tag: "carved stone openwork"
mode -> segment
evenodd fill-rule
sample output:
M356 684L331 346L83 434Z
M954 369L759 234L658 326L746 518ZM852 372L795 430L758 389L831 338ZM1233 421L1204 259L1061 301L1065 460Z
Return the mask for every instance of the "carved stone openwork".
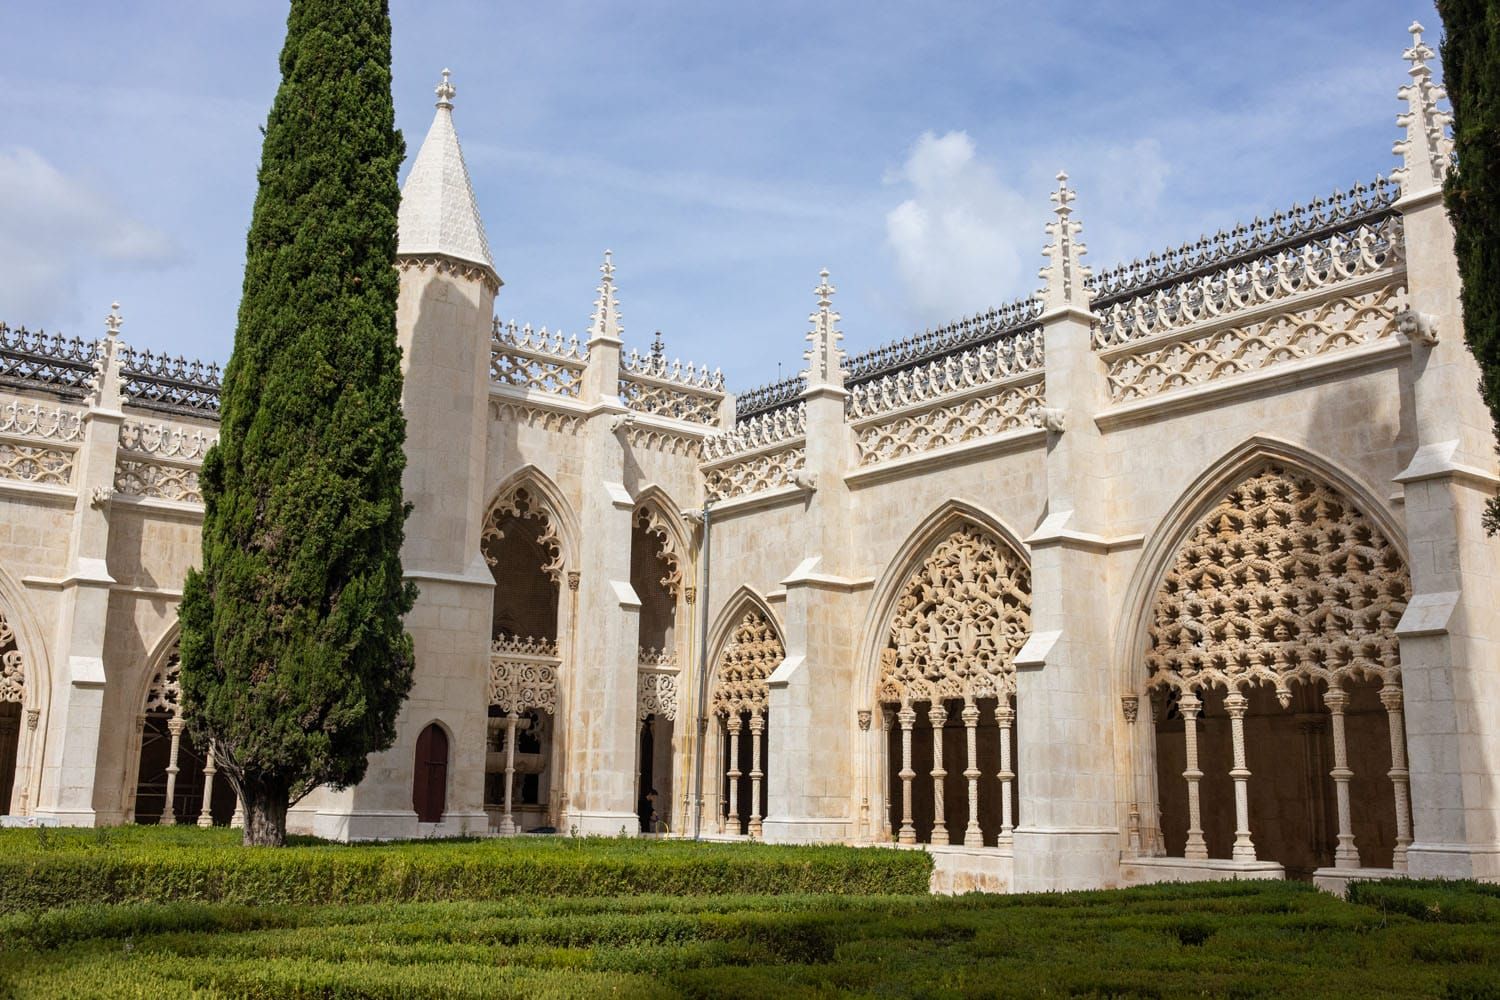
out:
M637 717L641 722L652 716L670 721L676 721L678 696L678 679L675 668L667 669L659 668L643 669L638 674L638 708Z
M537 543L548 553L549 559L540 569L556 584L561 584L564 568L561 539L558 533L558 517L532 489L524 485L517 485L498 497L487 515L481 537L481 547L488 565L495 566L498 558L494 552L495 546L504 536L501 526L507 516L523 520L537 521Z
M164 658L154 674L148 688L144 709L148 713L163 713L174 719L181 716L180 657L175 645L169 655Z
M762 714L768 709L768 678L785 657L784 647L772 624L761 610L752 607L744 613L721 654L712 699L713 712L718 716L738 718L741 713Z
M25 687L24 658L18 648L14 629L6 617L4 611L0 608L0 702L24 703Z
M667 569L667 573L660 579L660 583L674 599L680 594L683 581L683 553L678 552L674 542L674 537L666 521L659 510L652 503L640 506L635 515L635 523L646 534L659 540L658 556Z
M962 525L942 540L908 579L897 602L891 625L889 646L882 652L878 696L882 702L910 704L960 698L1007 697L1015 693L1014 658L1030 633L1030 574L1022 559L1004 543L974 525Z
M1147 687L1174 688L1186 694L1212 687L1239 689L1259 682L1273 686L1283 707L1291 703L1291 681L1325 681L1331 688L1360 676L1398 685L1401 674L1396 626L1411 594L1410 575L1398 550L1363 512L1333 487L1299 471L1271 465L1232 488L1185 540L1157 595L1151 619Z
M545 639L503 637L493 641L491 652L489 694L489 703L507 713L517 713L534 709L553 715L557 708L557 684L560 661L557 642Z

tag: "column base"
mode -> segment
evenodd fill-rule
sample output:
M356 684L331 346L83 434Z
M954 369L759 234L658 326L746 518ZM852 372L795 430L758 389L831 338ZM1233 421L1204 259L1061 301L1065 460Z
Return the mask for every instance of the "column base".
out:
M1346 895L1348 887L1352 882L1389 879L1406 877L1407 873L1391 869L1353 868L1334 867L1316 869L1313 874L1313 884L1319 889L1342 897Z
M762 823L762 840L767 843L782 844L815 844L848 843L853 839L855 828L853 821L846 817L817 817L813 816L793 817L765 817Z
M639 835L641 826L640 816L633 812L625 812L594 810L573 810L568 815L569 831L579 836L632 837Z
M1407 849L1407 874L1413 877L1430 878L1500 880L1500 844L1477 845L1416 842Z
M363 810L349 813L320 811L294 817L288 813L288 833L304 833L325 839L345 842L437 838L489 835L489 817L482 811L469 813L449 812L438 823L419 823L413 810L380 811Z
M45 826L92 827L101 825L97 815L93 809L75 810L37 809L29 819L36 821L26 825Z
M1120 860L1121 884L1128 886L1152 884L1166 882L1185 882L1258 879L1282 880L1286 877L1283 865L1270 861L1248 861L1224 859L1195 859L1162 856L1158 857L1127 857Z
M1027 827L1015 829L1013 840L1013 871L1012 890L1016 892L1043 892L1111 888L1120 884L1120 832L1113 828L1047 828Z

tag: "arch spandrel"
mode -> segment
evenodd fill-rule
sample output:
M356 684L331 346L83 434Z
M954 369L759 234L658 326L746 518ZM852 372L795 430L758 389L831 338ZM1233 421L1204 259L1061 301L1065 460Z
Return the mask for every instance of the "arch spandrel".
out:
M1411 593L1410 575L1401 552L1377 521L1339 487L1289 462L1267 459L1225 489L1180 542L1158 585L1146 622L1146 688L1175 688L1184 692L1213 687L1229 690L1260 684L1271 685L1284 705L1290 702L1292 682L1337 684L1361 676L1397 685L1400 678L1399 646L1395 630Z

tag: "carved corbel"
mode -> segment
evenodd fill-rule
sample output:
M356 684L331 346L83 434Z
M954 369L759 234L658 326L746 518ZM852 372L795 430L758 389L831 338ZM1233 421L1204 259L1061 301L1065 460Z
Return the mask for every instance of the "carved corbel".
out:
M805 492L809 493L816 492L817 488L817 474L803 471L799 471L793 477L793 481L794 485Z
M634 411L628 411L628 412L617 414L612 418L609 425L611 433L616 433L625 428L633 425L636 420L636 415Z
M1405 309L1395 316L1398 331L1414 343L1421 343L1429 347L1437 344L1438 338L1435 316L1413 309Z
M1065 429L1065 411L1060 408L1046 407L1037 407L1031 411L1031 422L1033 426L1043 428L1052 433L1062 434Z

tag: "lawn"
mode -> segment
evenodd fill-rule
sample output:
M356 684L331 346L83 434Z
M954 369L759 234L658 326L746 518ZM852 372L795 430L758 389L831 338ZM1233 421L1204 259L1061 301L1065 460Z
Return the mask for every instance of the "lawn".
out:
M885 866L900 894L628 894L559 896L522 891L487 900L347 903L331 896L316 904L278 905L187 901L18 909L0 918L0 996L104 996L509 997L580 996L796 997L847 994L870 996L1122 996L1500 997L1500 888L1468 884L1388 883L1359 886L1349 903L1298 884L1243 882L1038 896L935 898L903 891L912 872ZM525 840L502 843L397 845L378 849L307 845L303 855L464 856L501 864L522 856L538 869L567 861L568 851L615 864L623 858L646 868L662 861L661 892L671 892L684 856L706 858L726 872L746 863L760 873L850 865L835 848L819 863L816 849L787 850L784 869L773 860L783 849L755 846ZM150 852L167 858L245 853L187 832L122 833L113 843L74 833L41 848L32 841L0 837L0 851L68 862Z

